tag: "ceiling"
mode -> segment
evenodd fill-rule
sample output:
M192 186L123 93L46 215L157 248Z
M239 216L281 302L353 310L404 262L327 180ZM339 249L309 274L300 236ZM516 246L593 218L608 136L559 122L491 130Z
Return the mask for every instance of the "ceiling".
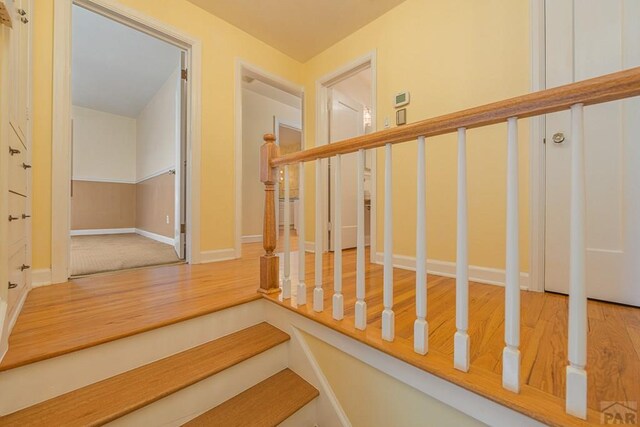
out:
M304 62L316 55L398 5L405 0L189 0L190 2L219 17L299 61Z
M282 103L301 110L301 97L291 94L262 81L245 75L242 82L242 88L259 94Z
M72 96L74 105L135 118L172 74L180 65L180 49L174 46L143 33L77 6L73 6L72 67Z

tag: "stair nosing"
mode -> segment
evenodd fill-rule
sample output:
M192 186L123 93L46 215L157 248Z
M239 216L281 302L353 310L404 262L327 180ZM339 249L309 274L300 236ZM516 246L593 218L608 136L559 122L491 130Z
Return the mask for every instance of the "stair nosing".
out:
M130 370L19 410L7 415L0 417L0 424L16 418L21 419L26 416L27 421L30 416L34 416L40 421L44 421L40 412L55 410L57 405L68 407L70 403L64 401L74 395L80 397L84 394L89 393L89 398L82 401L76 408L81 411L82 403L88 402L87 409L95 410L101 396L95 395L95 391L104 391L118 382L130 383L138 381L153 372L154 368L166 371L170 368L176 369L194 363L185 363L182 359L191 360L190 356L199 358L201 363L206 369L198 373L194 372L189 376L163 388L157 384L159 390L151 396L142 396L137 400L124 398L121 404L113 410L96 416L87 421L83 421L83 425L100 425L110 422L219 373L290 340L290 336L279 329L265 322L251 326L189 349ZM233 345L232 350L239 352L228 360L216 361L214 366L206 368L206 353L210 352L214 355L229 356L219 348L225 348ZM254 346L248 352L244 351L247 343ZM265 342L260 342L255 339L265 338ZM241 341L237 344L232 344L236 339ZM238 344L246 344L238 350Z
M298 390L300 393L293 393L293 397L300 399L290 408L280 408L283 410L274 417L273 408L273 402L267 402L270 411L262 409L257 415L252 415L251 421L257 425L265 425L265 418L275 421L275 425L281 423L306 406L320 395L319 390L289 368L286 368L254 385L222 403L190 420L183 424L184 427L195 427L203 425L210 425L214 422L228 421L229 415L235 415L240 408L243 414L247 414L249 408L255 408L254 400L267 390L282 381L291 383L293 380L297 386L307 390ZM274 398L278 402L291 402L291 398L287 400ZM213 420L213 416L222 416L225 420ZM225 413L228 407L234 408ZM291 392L288 388L282 392ZM237 421L235 425L240 425Z

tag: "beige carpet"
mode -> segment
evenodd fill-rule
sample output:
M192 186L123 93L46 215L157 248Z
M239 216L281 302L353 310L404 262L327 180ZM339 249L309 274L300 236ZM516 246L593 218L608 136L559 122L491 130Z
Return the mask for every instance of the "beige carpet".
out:
M71 236L71 276L77 276L126 269L179 262L173 246L166 244L133 233L129 234Z

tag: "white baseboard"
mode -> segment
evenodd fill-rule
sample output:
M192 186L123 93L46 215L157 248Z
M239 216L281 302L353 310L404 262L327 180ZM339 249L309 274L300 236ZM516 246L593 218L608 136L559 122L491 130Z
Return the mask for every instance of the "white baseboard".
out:
M227 249L216 250L202 251L200 254L200 263L206 263L223 261L230 260L237 258L236 253L234 248L229 248Z
M305 251L311 253L315 253L315 242L313 241L306 241L305 244ZM365 247L366 247L370 246L369 237L365 237Z
M160 242L165 244L174 245L175 241L175 239L154 233L144 230L136 228L134 231L135 233L140 235Z
M264 236L260 235L248 235L246 236L242 236L241 238L241 242L242 244L249 243L255 243L262 242Z
M71 236L90 235L98 235L119 234L136 233L136 228L114 228L112 229L93 229L71 230L70 233Z
M51 275L51 269L47 268L45 269L34 269L32 272L32 285L31 283L32 288L35 288L50 285L52 284Z
M493 285L504 286L505 280L505 270L478 266L469 265L469 280L474 282ZM427 259L427 273L435 275L454 278L456 277L456 262ZM415 271L416 265L415 257L411 257L402 255L393 255L393 266L397 268ZM520 272L520 288L523 290L529 290L529 274L525 272ZM378 252L375 259L377 264L383 264L383 253Z
M315 253L315 242L311 241L305 241L305 250L306 252Z

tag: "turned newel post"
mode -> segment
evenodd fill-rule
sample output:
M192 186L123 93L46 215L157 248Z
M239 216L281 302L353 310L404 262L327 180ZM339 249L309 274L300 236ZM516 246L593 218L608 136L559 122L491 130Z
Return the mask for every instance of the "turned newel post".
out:
M260 285L259 292L268 293L279 292L279 261L278 256L274 253L276 246L275 201L274 198L274 190L277 177L277 170L271 166L271 160L278 156L278 147L275 143L275 137L271 134L264 134L264 143L261 147L260 152L260 178L265 186L265 197L263 231L263 247L266 253L260 257Z

